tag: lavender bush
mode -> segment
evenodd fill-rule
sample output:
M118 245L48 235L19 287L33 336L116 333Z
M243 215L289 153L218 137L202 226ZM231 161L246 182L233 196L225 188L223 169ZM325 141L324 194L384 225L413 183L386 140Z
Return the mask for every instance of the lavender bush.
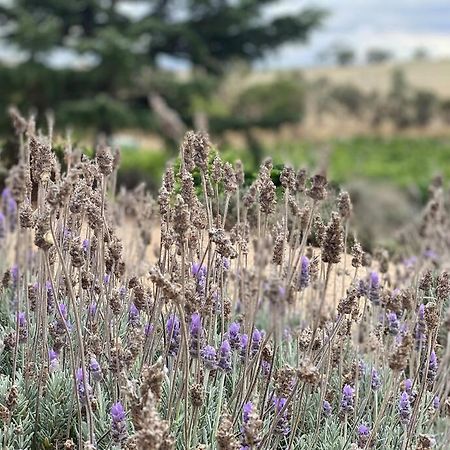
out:
M62 161L53 152L52 122L46 134L36 132L33 118L25 119L13 110L19 145L20 162L12 168L1 198L0 251L3 274L0 309L0 440L4 449L329 449L409 449L446 448L449 438L450 391L448 338L450 330L448 258L450 245L445 237L450 227L441 184L434 183L425 213L398 246L409 257L407 265L382 250L369 257L351 233L352 207L349 195L328 193L327 180L321 173L309 178L304 170L283 169L276 187L270 159L262 164L256 181L247 186L242 164L223 162L205 135L189 132L181 146L179 163L168 167L156 202L140 187L133 192L117 191L115 183L120 154L101 143L93 160L87 159L67 140Z

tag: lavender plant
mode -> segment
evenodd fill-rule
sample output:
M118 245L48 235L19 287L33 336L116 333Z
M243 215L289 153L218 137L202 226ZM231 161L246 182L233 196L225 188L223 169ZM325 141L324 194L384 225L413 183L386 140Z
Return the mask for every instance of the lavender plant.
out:
M221 160L206 135L188 132L181 146L179 163L167 168L157 200L153 200L141 186L132 192L116 191L115 181L120 157L105 144L99 145L94 160L84 156L66 140L63 162L54 153L53 123L49 123L47 134L35 132L34 118L20 118L19 141L19 163L12 169L1 198L0 247L3 275L0 308L0 437L2 448L61 449L323 449L444 448L449 439L450 384L447 378L450 362L448 347L450 324L448 308L450 281L445 269L449 254L435 237L449 230L441 186L435 187L419 227L422 248L406 268L382 251L369 258L351 235L352 204L346 191L335 197L328 189L324 174L312 175L286 167L275 181L271 160L263 162L256 180L248 187L241 162L234 166Z

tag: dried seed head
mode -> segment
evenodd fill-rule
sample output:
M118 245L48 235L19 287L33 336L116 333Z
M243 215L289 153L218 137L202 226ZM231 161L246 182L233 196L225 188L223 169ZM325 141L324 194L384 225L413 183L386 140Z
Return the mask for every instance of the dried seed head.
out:
M327 227L325 232L325 236L323 244L322 259L325 263L336 264L340 262L342 251L343 253L343 231L341 226L340 219L338 213L333 212L329 223Z
M355 241L351 248L351 251L352 259L351 263L354 268L359 268L362 264L363 255L364 253L361 246L359 242Z
M327 180L325 176L320 174L316 174L310 179L311 183L311 187L307 191L307 195L311 198L316 201L320 201L325 199L327 195L326 186L327 188Z
M223 180L224 184L224 188L225 192L231 195L232 194L237 190L238 185L235 172L231 164L227 162L225 162L223 166L224 178Z
M221 182L223 178L223 163L221 159L218 155L216 155L212 163L211 172L211 179L214 183L218 183L217 184Z
M106 176L110 175L113 170L113 161L114 159L110 147L104 144L100 144L97 148L96 153L96 158L100 173Z
M239 186L241 186L244 184L245 178L244 168L243 164L241 160L236 160L235 164L235 168L236 180Z
M345 191L340 193L337 200L337 204L339 213L341 218L345 221L349 219L352 213L353 208L349 193Z
M280 175L280 182L282 186L283 186L285 190L290 190L294 192L295 192L296 184L296 178L294 170L290 167L285 165Z
M50 181L51 174L54 170L55 164L55 156L51 150L50 145L42 140L37 138L36 136L32 136L29 143L30 149L30 159L32 180L36 183Z
M235 438L233 430L233 422L230 415L228 413L224 413L220 418L219 425L217 432L216 438L219 450L238 450L240 447L239 441Z

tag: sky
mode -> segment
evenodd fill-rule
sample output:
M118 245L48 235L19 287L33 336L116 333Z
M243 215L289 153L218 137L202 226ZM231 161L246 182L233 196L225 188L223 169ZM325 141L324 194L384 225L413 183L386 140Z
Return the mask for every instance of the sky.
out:
M265 13L268 17L295 12L303 7L317 6L325 9L330 13L321 29L314 31L307 44L295 43L284 46L275 52L268 54L266 58L255 65L260 68L278 69L314 66L318 64L320 54L333 45L338 44L349 46L355 50L358 60L362 62L367 49L376 48L389 50L397 59L409 59L417 48L424 48L430 56L437 58L450 58L450 0L278 0L268 7ZM55 53L52 59L53 65L62 66L71 62L71 55ZM17 52L0 43L0 59L13 59ZM132 10L125 0L121 4L131 15L142 14L133 2ZM180 62L164 59L166 67L180 68ZM1 3L10 0L0 0Z
M354 48L361 62L368 48L380 48L390 50L398 59L407 59L413 54L414 50L420 47L424 48L430 56L438 58L450 57L450 0L316 0L312 1L296 0L280 0L272 5L266 14L274 15L292 12L304 6L318 6L328 10L330 14L322 28L314 32L307 45L295 44L286 45L280 50L270 55L258 66L274 68L289 68L299 66L309 66L317 64L318 55L335 43L347 45Z

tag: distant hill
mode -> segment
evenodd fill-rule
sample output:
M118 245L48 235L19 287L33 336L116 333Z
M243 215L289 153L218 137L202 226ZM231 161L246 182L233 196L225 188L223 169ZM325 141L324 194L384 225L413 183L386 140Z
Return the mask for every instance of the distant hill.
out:
M397 68L402 69L409 84L415 88L420 88L433 91L438 96L442 98L450 98L450 59L437 61L431 60L404 62L392 62L380 64L367 65L339 66L329 66L310 68L305 68L301 72L307 81L315 81L321 78L326 78L334 84L350 83L367 92L376 91L384 93L388 90L390 85L392 72ZM276 72L258 72L251 75L252 81L259 81L268 80L274 76Z

